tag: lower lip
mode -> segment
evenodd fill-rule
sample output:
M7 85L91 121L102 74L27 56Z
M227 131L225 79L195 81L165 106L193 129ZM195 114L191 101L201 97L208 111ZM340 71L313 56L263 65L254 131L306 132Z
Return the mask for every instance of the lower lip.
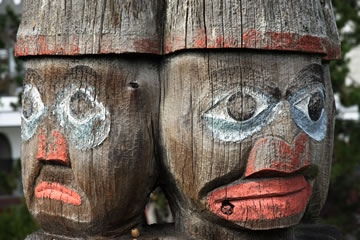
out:
M298 214L304 211L312 193L312 186L307 182L303 176L296 176L289 178L275 178L275 179L246 182L236 185L230 186L213 191L208 196L208 203L212 212L230 221L243 222L257 220L273 220ZM227 211L225 214L222 210L223 204L225 200L232 205L232 212Z
M41 182L36 186L35 190L35 194L36 198L46 198L54 200L58 200L63 202L77 206L81 205L81 199L80 195L72 190L65 187L57 183Z

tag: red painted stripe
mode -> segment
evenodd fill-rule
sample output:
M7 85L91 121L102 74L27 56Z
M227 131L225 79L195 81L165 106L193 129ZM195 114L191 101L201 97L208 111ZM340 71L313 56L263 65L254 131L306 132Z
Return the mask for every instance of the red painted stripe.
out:
M332 42L328 37L311 35L301 35L294 33L272 32L265 32L253 30L250 30L241 36L233 36L229 37L220 35L215 36L211 35L206 36L205 31L200 29L199 29L192 39L187 38L186 43L192 43L185 46L185 39L186 38L177 36L166 36L165 38L163 50L164 54L166 54L185 49L193 49L214 48L218 49L225 48L234 48L257 49L271 50L290 51L304 52L324 54L325 55L324 60L339 59L341 58L341 46L339 42Z
M205 30L199 29L192 39L187 38L185 41L185 36L181 35L165 36L162 48L160 39L140 39L136 40L130 39L126 45L121 45L115 41L113 36L102 36L100 44L100 49L96 52L88 52L85 45L79 45L79 36L74 36L70 37L68 42L57 45L55 36L19 36L16 43L15 52L15 56L44 55L68 55L99 54L108 54L113 53L117 54L126 53L150 53L159 55L166 54L185 49L202 49L206 48L210 49L233 48L258 49L287 51L306 52L324 54L324 60L341 59L341 46L339 42L332 42L327 36L301 35L295 33L267 32L250 30L241 36L230 37L219 35L206 35ZM185 42L190 43L186 47Z
M161 54L161 41L154 39L147 39L129 40L125 46L113 43L114 41L113 37L106 36L102 36L102 39L100 43L100 48L94 52L89 52L87 44L81 45L79 42L79 36L71 36L66 43L57 44L55 36L44 36L40 35L38 36L18 36L17 39L15 49L15 56L19 57L22 56L47 55L67 55L72 56L88 54L109 54L113 53L117 54L124 53L142 53Z

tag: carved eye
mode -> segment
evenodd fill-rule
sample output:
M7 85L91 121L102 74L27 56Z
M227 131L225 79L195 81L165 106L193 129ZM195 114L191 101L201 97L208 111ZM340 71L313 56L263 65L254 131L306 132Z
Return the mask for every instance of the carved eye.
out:
M22 103L23 108L22 111L23 109L22 115L23 113L23 118L28 119L33 115L34 111L38 110L39 109L34 109L34 105L33 100L28 94L23 97L23 105Z
M304 88L300 90L291 97L289 101L292 105L291 112L294 120L299 127L311 137L316 140L320 141L325 138L326 134L326 125L327 121L325 111L325 93L324 89L322 85L315 85Z
M319 119L324 109L324 100L322 96L319 92L317 92L311 95L308 106L308 112L311 120L316 121Z
M324 99L323 94L319 91L317 91L306 95L301 99L295 103L295 107L303 112L309 119L310 120L315 121L319 120L324 110Z
M36 87L30 84L25 84L22 102L22 117L23 123L21 133L22 138L25 142L32 137L36 130L38 126L40 121L43 119L46 112L46 109L41 99L40 93Z
M272 120L270 116L271 110L275 105L268 96L257 90L249 88L245 88L241 89L235 89L232 91L227 92L221 96L217 96L214 105L203 114L202 117L207 127L212 133L214 137L224 141L231 141L233 142L240 141L260 130L264 125L269 123Z
M88 95L84 92L79 90L74 93L70 98L69 105L71 115L76 119L80 121L83 121L95 114L96 114L96 107L93 100L90 99Z
M58 96L58 103L55 110L57 118L61 126L65 128L70 135L70 139L75 147L79 149L88 149L100 145L105 140L109 133L110 129L110 118L109 113L102 103L97 100L95 96L95 91L90 87L82 88L72 85L64 90L64 92Z
M247 94L245 95L241 92L237 92L239 93L234 94L228 99L227 104L227 111L230 117L237 121L245 121L250 119L255 113L256 107L256 103L255 99L251 96Z

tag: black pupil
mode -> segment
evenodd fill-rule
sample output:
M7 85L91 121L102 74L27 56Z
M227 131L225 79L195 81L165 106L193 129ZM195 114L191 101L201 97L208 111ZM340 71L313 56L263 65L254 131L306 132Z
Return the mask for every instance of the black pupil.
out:
M324 109L324 104L322 95L318 92L316 93L314 93L311 97L308 105L308 109L309 115L311 120L316 121L320 118L322 111L323 107Z
M24 100L23 109L23 116L27 119L29 119L33 112L33 102L29 96L25 96Z
M227 111L230 117L237 121L244 121L249 119L254 115L256 108L256 103L253 97L249 95L244 95L243 93L239 92L237 93L236 93L230 97L227 103Z
M87 94L81 91L77 91L76 93L71 96L70 103L71 114L75 117L79 119L83 119L84 118L92 112L93 109L94 111L94 105L92 101L88 96Z

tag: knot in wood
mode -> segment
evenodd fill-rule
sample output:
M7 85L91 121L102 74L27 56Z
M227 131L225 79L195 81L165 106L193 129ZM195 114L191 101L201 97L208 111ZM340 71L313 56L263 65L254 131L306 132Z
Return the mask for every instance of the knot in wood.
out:
M234 209L234 205L232 204L227 200L226 200L222 202L221 211L223 214L227 215L231 215L233 213Z

